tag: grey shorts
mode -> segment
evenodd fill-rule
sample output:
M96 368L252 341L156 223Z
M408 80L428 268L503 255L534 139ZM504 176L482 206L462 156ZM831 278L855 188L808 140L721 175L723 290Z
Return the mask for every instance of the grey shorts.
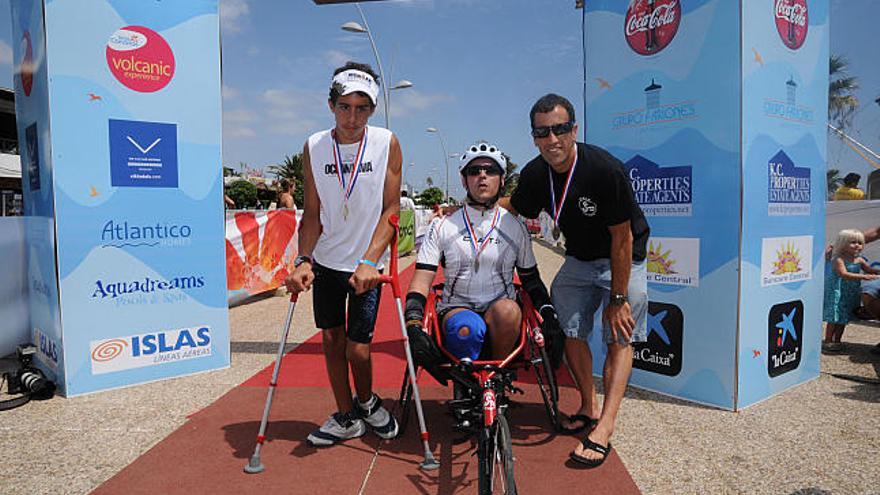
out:
M567 337L587 341L593 329L594 320L597 310L606 306L609 300L611 288L611 268L609 259L600 259L589 261L582 261L567 255L564 263L558 272L551 286L551 297L562 327ZM627 294L633 317L636 323L630 342L619 337L618 341L622 344L633 342L645 342L647 338L646 316L648 307L647 290L646 263L642 261L632 263ZM607 321L603 321L603 342L613 343L611 327Z
M862 282L861 287L861 293L866 294L874 298L880 299L880 279L874 279L876 280Z

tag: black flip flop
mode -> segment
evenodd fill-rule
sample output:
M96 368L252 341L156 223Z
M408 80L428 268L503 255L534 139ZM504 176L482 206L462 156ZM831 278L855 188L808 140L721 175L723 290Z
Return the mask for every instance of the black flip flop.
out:
M591 468L599 467L607 458L612 446L609 442L608 446L603 446L592 441L587 438L585 438L581 443L584 448L602 454L603 457L599 459L592 459L576 454L574 451L570 453L571 460L585 465Z
M597 420L583 414L576 414L568 417L569 422L579 421L584 423L582 426L565 428L560 422L559 429L562 434L571 435L577 434L589 429L591 430L597 424Z

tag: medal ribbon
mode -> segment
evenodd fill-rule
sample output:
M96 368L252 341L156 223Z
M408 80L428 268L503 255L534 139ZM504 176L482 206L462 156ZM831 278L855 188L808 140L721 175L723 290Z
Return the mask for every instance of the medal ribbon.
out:
M341 158L341 152L339 148L339 143L336 141L335 134L331 134L333 141L333 156L336 167L338 180L343 191L344 199L346 203L351 195L356 184L360 171L367 142L367 128L365 128L363 137L359 143L357 153L349 175L347 187L346 184L346 178L343 169Z
M465 205L461 210L465 225L470 238L470 242L475 254L475 261L477 260L482 251L488 243L491 234L497 226L497 222L500 215L500 210L496 207L490 228L478 246L476 233L472 225L467 211L468 207Z
M567 196L577 162L577 153L575 152L574 160L569 170L565 183L562 195L558 202L556 200L555 189L551 167L548 166L548 173L552 207L553 207L552 216L554 221L554 225L559 229L559 220L564 203Z

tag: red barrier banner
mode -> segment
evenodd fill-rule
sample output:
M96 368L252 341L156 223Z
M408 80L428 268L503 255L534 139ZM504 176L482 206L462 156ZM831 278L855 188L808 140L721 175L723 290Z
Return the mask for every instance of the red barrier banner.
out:
M250 296L278 288L292 269L297 252L297 229L299 214L292 210L281 209L265 211L228 211L226 215L226 266L228 299L230 303L236 303Z

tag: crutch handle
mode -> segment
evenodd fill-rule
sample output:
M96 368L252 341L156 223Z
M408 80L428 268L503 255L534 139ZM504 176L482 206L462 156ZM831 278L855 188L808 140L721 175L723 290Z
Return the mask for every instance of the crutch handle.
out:
M292 292L290 294L290 302L292 303L296 303L298 299L298 293Z

